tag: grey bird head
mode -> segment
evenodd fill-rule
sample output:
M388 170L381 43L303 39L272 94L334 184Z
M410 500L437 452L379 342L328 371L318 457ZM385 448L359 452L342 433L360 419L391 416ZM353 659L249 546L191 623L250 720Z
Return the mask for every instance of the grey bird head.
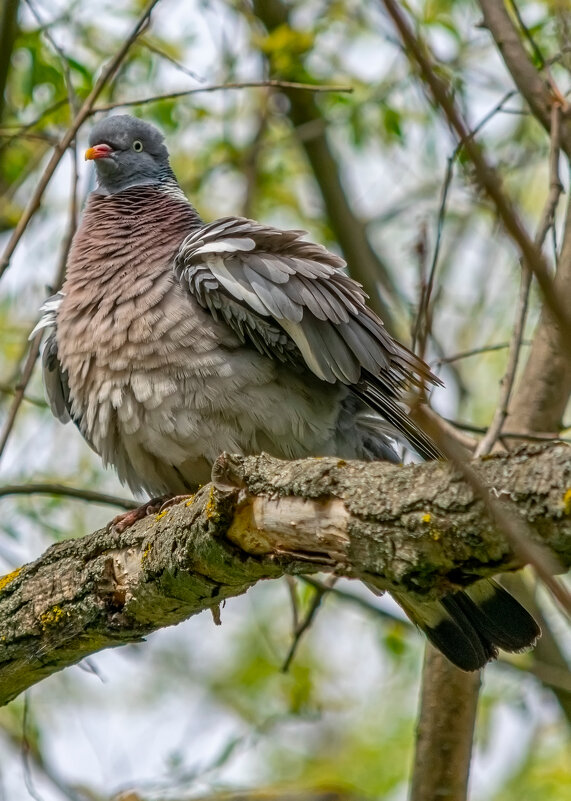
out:
M168 159L168 151L164 143L164 137L155 127L148 123L128 115L115 115L99 121L92 130L89 139L90 146L85 155L85 159L95 161L100 193L113 194L134 186L159 183L175 180Z

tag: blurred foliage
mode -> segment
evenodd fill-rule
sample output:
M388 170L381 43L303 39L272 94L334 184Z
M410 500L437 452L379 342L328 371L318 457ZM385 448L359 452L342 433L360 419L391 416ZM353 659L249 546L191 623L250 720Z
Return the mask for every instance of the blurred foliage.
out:
M339 597L329 597L303 640L288 675L280 671L292 637L287 593L280 584L260 587L222 611L223 627L215 629L208 615L152 637L147 645L95 656L91 665L102 680L77 668L55 676L29 693L28 768L22 767L22 700L0 711L0 799L24 799L36 791L45 799L108 799L131 786L134 799L210 796L230 787L274 787L275 794L332 787L356 798L404 799L411 758L422 641L406 623L367 613ZM326 130L350 204L388 268L403 300L394 313L405 331L415 318L419 285L433 257L444 176L455 144L407 61L379 4L370 0L298 0L285 4L289 20L268 31L243 0L162 0L146 30L98 101L102 104L139 99L221 83L270 78L352 86L352 94L326 93L315 95L320 118L294 131L286 95L268 88L230 90L134 105L127 110L161 125L181 184L205 218L242 213L280 225L306 228L314 238L335 249L337 237L300 144ZM113 55L144 4L136 0L33 0L42 26L22 0L12 48L0 54L7 76L0 127L0 240L5 241L28 200L54 143L73 119L64 72L69 71L76 106L87 96L103 64ZM438 263L430 360L509 339L520 268L460 153L454 165ZM535 679L504 667L488 667L478 729L473 798L563 801L571 792L563 717L549 692ZM72 154L66 156L0 287L0 429L10 407L38 306L54 284L68 218ZM470 123L475 126L513 87L480 20L477 4L467 0L421 0L408 4L415 26L428 40ZM1 466L7 481L50 480L125 494L71 427L61 428L41 402L42 388L36 372L28 389ZM485 125L480 136L504 175L506 187L533 229L548 191L546 135L515 94ZM39 554L53 540L85 533L107 523L110 510L58 498L2 499L1 565L6 570ZM448 387L434 399L446 416L485 426L493 411L507 352L494 351L458 361L440 371ZM570 89L571 25L566 0L522 0L517 4L529 31L564 93ZM80 162L79 206L90 187ZM535 298L527 335L531 335L538 308ZM88 123L79 134L79 155L87 137ZM477 777L494 775L494 787ZM305 604L312 593L299 589Z
M571 772L569 768L569 745L563 738L550 730L536 732L536 737L530 749L529 757L501 791L496 795L497 801L518 801L524 797L527 801L541 801L541 799L563 799L571 794Z

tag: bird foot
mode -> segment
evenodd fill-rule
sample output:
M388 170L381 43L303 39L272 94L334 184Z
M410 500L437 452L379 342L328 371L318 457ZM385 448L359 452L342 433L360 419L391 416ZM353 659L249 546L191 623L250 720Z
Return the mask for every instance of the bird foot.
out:
M184 494L171 496L167 495L151 499L135 509L128 511L117 516L111 522L108 528L120 533L131 527L135 523L149 515L156 514L161 515L172 506L195 497L191 494Z
M171 497L163 498L163 502L159 510L159 514L165 511L172 506L176 505L184 501L188 501L194 499L194 494L182 494L180 495L175 495Z
M140 520L145 518L146 516L160 512L165 504L167 504L172 499L168 496L162 496L157 498L153 498L136 508L118 515L109 523L108 529L112 529L118 533L122 533Z

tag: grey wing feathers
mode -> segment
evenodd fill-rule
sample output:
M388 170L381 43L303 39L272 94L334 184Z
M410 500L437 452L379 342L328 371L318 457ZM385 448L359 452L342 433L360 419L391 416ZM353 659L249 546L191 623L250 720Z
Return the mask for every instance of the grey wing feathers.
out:
M360 285L343 272L344 261L321 246L301 239L306 232L294 230L283 231L242 218L223 218L192 233L183 242L175 260L175 274L204 307L225 320L243 338L247 338L260 350L282 360L301 361L323 381L347 383L364 400L394 424L423 456L434 459L439 454L434 445L414 424L398 404L405 383L421 386L439 382L425 363L386 333L382 322L366 305L366 296Z
M67 423L71 419L70 410L69 389L65 374L61 367L58 356L55 328L57 311L63 297L62 293L57 293L46 300L40 309L44 313L30 335L30 339L39 331L49 327L53 329L47 337L43 347L42 356L42 364L43 378L46 395L52 414L63 423Z

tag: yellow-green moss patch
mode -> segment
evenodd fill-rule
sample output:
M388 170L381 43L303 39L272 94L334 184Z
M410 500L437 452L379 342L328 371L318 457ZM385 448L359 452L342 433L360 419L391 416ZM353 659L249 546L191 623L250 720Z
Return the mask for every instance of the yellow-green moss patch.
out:
M208 501L205 506L205 515L208 520L215 518L217 514L217 510L215 494L213 486L210 490Z
M10 573L0 577L0 592L17 577L20 573L22 569L21 566Z
M40 615L40 620L41 626L44 631L48 628L59 624L69 613L63 610L61 606L56 605Z

